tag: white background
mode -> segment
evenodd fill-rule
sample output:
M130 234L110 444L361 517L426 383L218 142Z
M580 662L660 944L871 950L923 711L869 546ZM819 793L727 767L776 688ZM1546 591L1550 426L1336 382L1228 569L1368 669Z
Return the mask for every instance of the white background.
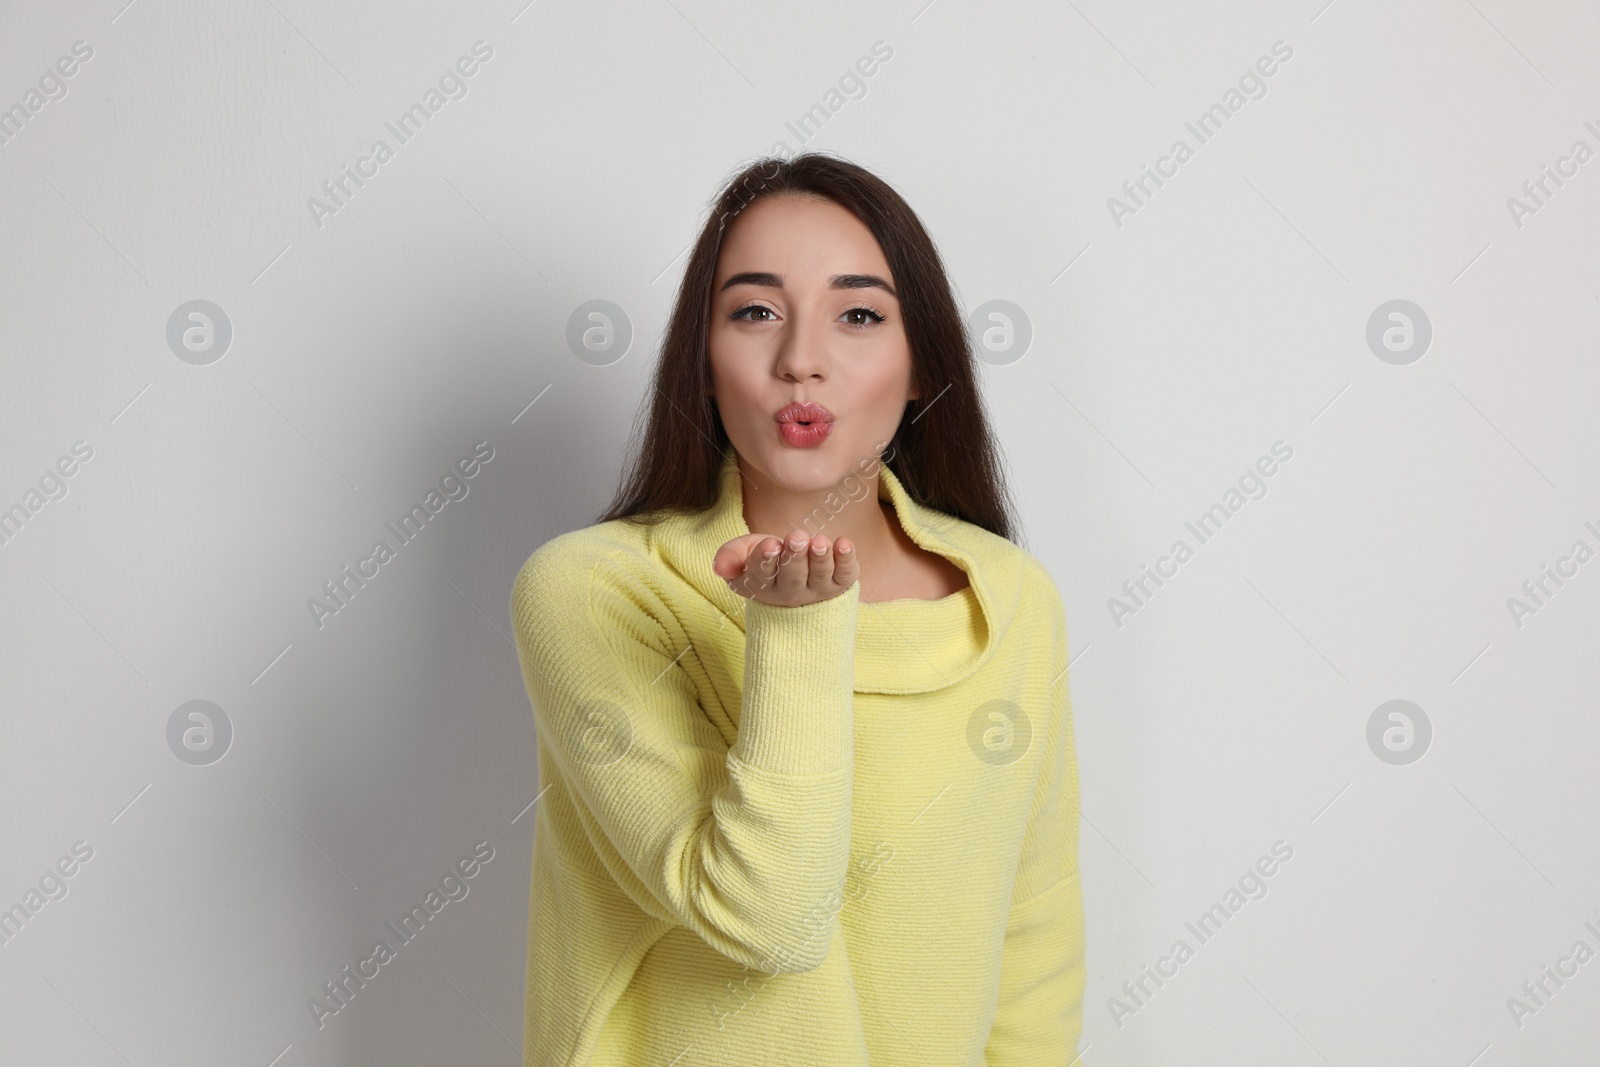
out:
M770 5L668 0L620 4L113 0L0 7L0 108L15 104L81 39L94 54L0 151L0 508L20 504L78 440L94 454L0 551L0 908L18 902L77 840L95 854L0 952L0 1059L9 1064L516 1064L519 1058L536 738L509 631L509 585L524 558L553 535L589 524L610 499L688 246L723 180L777 143L881 39L894 53L809 141L867 166L903 191L945 255L965 312L996 298L1021 307L1034 333L1024 357L980 370L1027 538L1063 590L1071 634L1089 962L1085 1064L1563 1064L1600 1043L1600 962L1589 962L1519 1027L1506 1002L1600 923L1596 685L1600 561L1588 562L1518 627L1506 602L1600 523L1596 230L1600 161L1590 161L1519 225L1506 202L1600 125L1600 15L1576 2L1295 3ZM306 1002L484 839L496 856L401 955L319 1031ZM481 440L495 457L346 607L318 627L306 605ZM1151 600L1119 625L1107 605L1280 439L1294 456ZM633 347L607 367L578 360L564 340L569 314L590 299L613 300L631 318ZM224 759L192 767L167 747L167 719L192 699L215 701L235 730ZM1397 767L1368 748L1367 719L1388 699L1415 701L1433 725L1425 757ZM234 332L222 359L191 366L166 344L168 317L193 298L221 306ZM1421 306L1434 334L1422 359L1394 366L1367 346L1368 316L1395 298ZM1280 839L1294 855L1208 944L1185 929ZM407 145L384 130L480 39L494 54ZM1185 130L1278 41L1294 52L1208 144ZM1182 136L1196 155L1119 227L1106 203ZM396 153L320 227L306 203L382 136ZM1108 1001L1182 937L1196 955L1119 1026Z

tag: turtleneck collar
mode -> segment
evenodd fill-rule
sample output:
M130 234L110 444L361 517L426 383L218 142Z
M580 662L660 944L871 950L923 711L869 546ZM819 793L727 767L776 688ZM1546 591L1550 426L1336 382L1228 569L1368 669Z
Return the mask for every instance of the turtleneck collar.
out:
M895 694L937 691L957 683L975 672L993 655L1017 610L1023 587L1023 552L1010 542L985 529L915 502L887 465L878 464L878 498L890 502L904 531L918 546L948 558L966 573L969 586L940 600L900 599L858 605L854 687L857 692ZM719 474L719 492L716 504L698 513L673 515L655 527L651 537L663 561L743 631L745 599L732 591L710 565L719 546L750 531L743 514L743 481L733 447L725 449Z

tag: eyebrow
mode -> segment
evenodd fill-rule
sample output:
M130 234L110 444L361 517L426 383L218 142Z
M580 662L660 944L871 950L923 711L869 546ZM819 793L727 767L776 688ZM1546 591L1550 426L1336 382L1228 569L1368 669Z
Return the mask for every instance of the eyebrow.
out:
M869 288L880 288L898 299L898 295L892 286L883 278L870 274L843 274L830 277L828 288L842 290ZM771 272L753 271L731 275L720 287L719 292L740 284L747 284L783 289L783 277Z

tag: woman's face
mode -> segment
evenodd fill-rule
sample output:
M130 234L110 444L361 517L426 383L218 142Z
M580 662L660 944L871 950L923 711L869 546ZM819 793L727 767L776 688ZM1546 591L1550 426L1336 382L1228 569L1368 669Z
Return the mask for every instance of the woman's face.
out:
M713 282L709 350L713 394L726 431L743 463L791 491L818 491L836 487L845 476L881 454L899 424L912 391L910 352L889 267L873 234L849 211L830 200L784 194L765 197L743 210L725 235ZM796 414L813 425L781 425L779 415L793 402L820 404L833 419L823 434L816 412Z

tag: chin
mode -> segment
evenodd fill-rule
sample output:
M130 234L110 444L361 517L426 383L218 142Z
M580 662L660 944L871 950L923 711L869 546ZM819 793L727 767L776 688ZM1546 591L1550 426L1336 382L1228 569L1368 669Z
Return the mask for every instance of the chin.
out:
M856 468L848 457L848 450L843 441L832 436L815 447L801 448L786 444L774 434L773 441L749 452L740 449L740 456L766 474L772 482L790 492L821 492L837 488L848 473Z

